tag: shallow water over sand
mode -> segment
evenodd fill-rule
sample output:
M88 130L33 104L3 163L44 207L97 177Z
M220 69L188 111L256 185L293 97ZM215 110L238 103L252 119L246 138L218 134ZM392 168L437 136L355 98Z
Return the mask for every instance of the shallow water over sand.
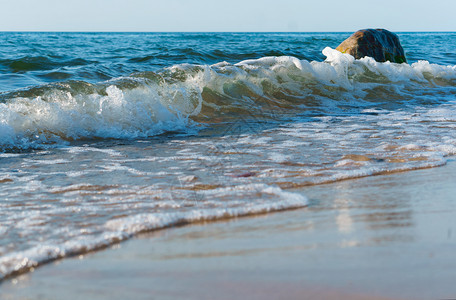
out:
M308 208L247 218L193 225L148 233L104 251L58 262L5 282L0 286L5 299L23 299L60 298L64 295L66 299L94 298L99 299L150 299L151 294L160 299L231 299L235 297L243 299L452 299L456 293L454 282L456 267L454 259L456 222L454 218L456 211L454 178L456 171L454 161L447 166L423 170L337 182L330 184L305 187L298 190L309 196Z

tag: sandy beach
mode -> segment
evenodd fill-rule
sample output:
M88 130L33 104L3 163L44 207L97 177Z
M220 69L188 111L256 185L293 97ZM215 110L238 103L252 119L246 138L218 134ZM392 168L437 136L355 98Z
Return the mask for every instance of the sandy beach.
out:
M350 180L300 189L310 200L309 207L302 209L161 230L142 235L107 250L67 259L43 266L30 273L4 281L0 286L0 299L244 299L451 299L456 297L456 186L453 181L456 176L456 163L452 161L443 167Z

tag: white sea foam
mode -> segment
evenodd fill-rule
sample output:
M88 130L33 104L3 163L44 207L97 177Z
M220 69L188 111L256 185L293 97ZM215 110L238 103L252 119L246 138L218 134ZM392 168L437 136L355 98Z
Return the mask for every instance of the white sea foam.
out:
M255 201L247 205L214 208L196 209L187 211L144 213L115 219L105 222L103 233L86 237L82 236L77 236L63 243L55 244L40 244L23 251L19 251L0 257L0 280L9 275L27 270L49 261L68 256L75 255L102 248L126 239L140 232L154 230L187 223L245 216L302 207L308 204L307 198L300 194L282 191L281 188L259 184L217 189L211 192L205 191L205 193L224 195L235 193L245 197L248 193L262 193L275 197L274 201ZM66 231L61 233L66 235L70 233L67 228L61 228ZM30 228L31 224L23 224L25 229ZM81 185L72 188L80 189Z
M47 144L58 143L85 138L133 138L151 136L172 130L181 130L188 126L188 116L198 113L201 99L183 96L178 86L174 92L161 90L156 86L143 85L133 89L120 89L114 85L106 87L106 95L95 94L80 94L62 93L49 86L49 94L32 98L22 97L15 97L0 105L0 119L2 120L0 142L3 148L25 148L42 146ZM187 86L188 91L183 91L188 93L192 91L192 87ZM186 99L181 101L178 97L183 97ZM177 103L168 103L173 99ZM178 108L172 106L179 104Z

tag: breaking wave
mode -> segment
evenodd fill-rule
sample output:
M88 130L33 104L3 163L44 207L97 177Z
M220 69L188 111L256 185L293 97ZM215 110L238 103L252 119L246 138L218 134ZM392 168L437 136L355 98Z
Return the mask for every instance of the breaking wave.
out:
M239 118L250 118L254 120L279 119L289 116L312 114L324 115L333 114L356 114L365 108L396 109L411 105L427 105L445 102L456 94L456 66L444 66L422 61L411 64L379 63L368 57L358 60L330 48L324 48L323 53L327 58L322 62L301 60L290 56L268 57L231 64L224 62L212 65L176 65L157 72L143 72L95 84L82 81L69 81L39 86L0 94L0 151L9 151L54 147L85 139L129 139L150 137L168 132L193 132L202 126L227 122Z

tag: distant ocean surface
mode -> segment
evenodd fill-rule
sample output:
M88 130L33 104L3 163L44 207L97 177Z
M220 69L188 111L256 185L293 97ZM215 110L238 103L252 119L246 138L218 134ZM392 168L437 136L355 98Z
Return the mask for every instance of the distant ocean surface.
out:
M409 64L378 63L369 57L358 61L333 49L352 33L0 33L0 278L30 270L40 264L59 258L109 246L140 232L186 223L267 212L306 206L305 186L353 178L443 165L456 154L456 33L399 33Z

